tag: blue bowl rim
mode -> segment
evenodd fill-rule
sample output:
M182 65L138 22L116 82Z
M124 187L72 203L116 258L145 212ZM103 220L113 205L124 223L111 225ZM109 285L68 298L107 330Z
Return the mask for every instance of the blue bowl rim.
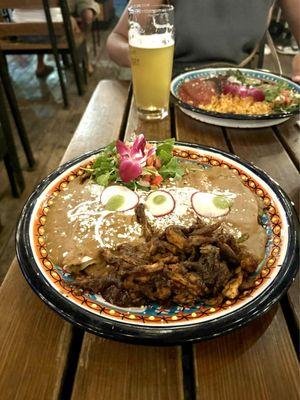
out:
M287 77L282 75L276 74L269 72L251 69L242 68L226 67L219 67L215 68L206 68L198 69L181 73L177 75L172 79L171 86L171 99L181 107L196 113L222 119L244 120L250 121L273 120L285 118L288 118L299 113L299 108L291 112L287 112L277 113L265 115L266 114L251 115L239 114L227 113L223 113L212 111L205 110L191 105L185 102L178 97L173 89L174 86L177 80L187 77L192 74L195 74L200 72L211 71L217 75L217 71L232 70L249 71L263 74L271 76L276 78L280 80L284 80L290 82L294 87L299 86L299 94L300 92L300 86Z

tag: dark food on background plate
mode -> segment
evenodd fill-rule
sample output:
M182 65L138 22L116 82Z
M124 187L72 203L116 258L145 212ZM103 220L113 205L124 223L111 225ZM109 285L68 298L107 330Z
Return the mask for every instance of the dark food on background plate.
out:
M256 78L248 77L239 70L233 70L219 76L208 78L194 78L183 83L179 88L179 97L182 101L195 107L210 111L222 113L245 114L251 115L272 114L290 112L298 109L300 105L300 96L289 87L287 83L283 82L272 82Z
M235 299L241 291L254 285L255 272L265 253L266 233L259 220L263 207L258 197L246 187L235 173L229 169L218 167L207 168L194 162L186 162L173 156L174 141L170 139L155 145L147 143L141 134L130 145L119 141L103 150L93 164L84 169L87 174L71 181L66 189L53 199L53 203L48 212L45 227L45 238L49 256L55 264L61 266L72 279L70 285L79 290L86 290L103 296L107 301L120 306L141 306L153 302L163 305L193 305L201 300L211 305L219 304L225 299Z

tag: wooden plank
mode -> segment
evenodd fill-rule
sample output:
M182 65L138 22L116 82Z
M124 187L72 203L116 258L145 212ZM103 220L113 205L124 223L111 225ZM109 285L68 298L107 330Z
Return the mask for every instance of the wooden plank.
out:
M143 132L147 140L162 140L167 138L171 136L170 115L161 121L145 121L138 118L137 110L135 105L134 98L132 97L126 129L125 136L127 140L130 138L133 133L139 134Z
M266 315L249 325L226 336L213 340L194 345L194 362L196 382L196 396L198 400L208 400L229 399L233 400L258 398L269 399L285 398L283 394L276 397L273 382L273 375L281 379L281 388L278 393L284 394L284 387L289 384L289 398L296 399L297 388L296 384L297 366L296 356L293 347L281 308L272 310ZM212 145L226 150L226 145L221 132L221 128L193 122L185 116L178 112L176 118L177 137L181 140ZM247 142L243 148L249 159L255 151L251 147L254 131L250 137L246 131ZM243 130L229 130L229 137L233 137L233 146L235 151L241 151L234 144L236 140L240 140ZM255 133L261 138L263 134L262 130ZM245 391L245 382L252 382L247 387ZM280 352L273 351L280 346Z
M175 116L176 136L177 140L201 144L218 148L218 149L228 151L228 148L225 141L223 133L222 128L216 126L203 123L196 120L184 114L176 105L175 110Z
M92 97L80 122L75 134L64 156L63 161L64 162L78 155L101 147L106 145L119 136L120 132L120 128L123 120L123 115L128 96L129 87L129 83L125 81L102 80L98 85L92 96ZM113 118L112 116L113 109Z
M300 289L300 275L299 272L287 293L287 297L294 317L295 319L296 325L299 330L300 324L300 295L299 297Z
M13 42L9 40L0 40L0 49L6 52L7 53L12 52L10 53L21 51L25 52L26 51L30 52L33 51L37 51L37 49L42 50L48 51L52 53L52 48L50 43L41 43L37 45L36 43L15 42Z
M99 398L107 400L125 400L163 399L178 400L183 399L183 383L181 363L181 352L179 347L160 348L156 347L134 346L101 339L89 334L85 334L73 391L72 400ZM138 133L143 132L148 140L163 139L170 137L170 118L157 122L147 122L138 120L134 101L132 101L126 128L125 136L128 140L134 130ZM109 95L114 98L114 92Z
M230 334L207 342L202 342L194 347L195 354L196 398L200 400L247 400L260 399L269 400L284 399L295 400L299 399L299 369L297 360L286 325L282 323L284 318L281 309L275 307L265 316L255 321L249 325Z
M10 40L0 39L0 48L7 54L11 53L14 54L18 52L27 52L25 51L31 52L39 50L45 50L46 53L53 53L52 47L50 42L40 43L29 43L25 42L18 41L20 42L14 42ZM59 36L57 39L57 46L59 50L64 50L69 49L69 46L65 36ZM79 46L84 40L84 34L80 32L74 36L75 46Z
M16 23L10 23L12 22L6 23L2 22L0 25L0 37L13 36L26 36L33 35L31 36L40 35L49 35L48 27L46 22L38 22ZM53 23L54 30L57 35L65 33L64 25L61 21L60 23Z
M1 361L0 370L0 391L2 399L58 399L61 381L66 365L66 360L71 338L71 326L44 305L28 286L20 271L17 261L14 260L0 289L0 357ZM102 81L98 86L81 121L62 161L64 162L82 153L99 147L106 143L110 135L118 136L128 93L128 84L120 82ZM108 95L113 89L116 97L110 102L106 101ZM114 120L110 118L112 105L114 105ZM89 122L91 114L93 117L94 125ZM116 98L119 103L116 107Z
M22 275L16 260L14 260L0 289L0 371L0 390L2 399L58 399L61 379L65 368L67 355L71 338L71 326L65 322L47 307L42 302L32 291Z
M299 123L299 115L292 118L286 122L275 127L275 130L280 140L284 146L298 169L299 169L300 157L300 126L296 123Z
M86 334L84 339L73 393L72 400L93 399L118 400L164 400L183 399L182 388L181 353L179 347L166 347L164 348L147 346L137 346L114 342L98 338L90 334Z
M272 178L276 180L287 193L295 204L295 208L299 211L299 174L293 163L285 150L274 134L271 128L266 128L262 129L227 129L228 136L231 142L235 154L255 164L269 174Z
M42 0L0 0L0 9L8 8L9 9L13 9L17 8L22 9L39 9L39 8L43 9L43 4ZM48 3L49 3L49 7L60 7L60 1L58 0L49 0Z

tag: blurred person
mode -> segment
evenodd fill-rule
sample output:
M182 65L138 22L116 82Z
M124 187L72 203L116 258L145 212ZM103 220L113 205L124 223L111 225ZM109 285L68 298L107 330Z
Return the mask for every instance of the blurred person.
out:
M268 25L274 0L191 0L175 0L166 2L162 0L148 0L147 5L173 4L175 8L175 39L174 72L180 72L185 68L220 62L239 65L250 60L258 44L262 40ZM128 39L128 20L126 8L119 21L109 36L107 42L107 49L111 59L121 66L130 67ZM299 0L279 0L279 4L283 11L292 32L298 44L300 44L300 13ZM293 71L292 79L300 83L300 56L298 53L294 58L292 63ZM128 5L140 4L140 0L131 0Z
M71 22L74 34L82 31L87 36L91 30L92 24L94 19L100 12L99 4L94 0L68 0L69 9L71 14ZM20 9L14 9L12 15L12 20L15 22L46 22L44 11L43 9L32 9L28 10ZM37 57L36 77L41 78L48 76L53 70L52 66L45 64L43 54L39 54ZM63 21L60 7L50 9L53 22L61 22ZM39 37L28 37L24 40L34 43L49 41L49 38L45 36ZM88 72L91 74L93 70L92 64L88 63ZM80 27L77 25L76 17L80 17L82 23Z

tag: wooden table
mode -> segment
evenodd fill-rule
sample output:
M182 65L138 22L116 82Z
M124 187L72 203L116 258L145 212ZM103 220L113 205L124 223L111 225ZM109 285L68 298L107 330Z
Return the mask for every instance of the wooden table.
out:
M60 399L85 400L93 399L114 400L175 400L179 399L216 400L251 400L255 399L292 400L299 398L299 370L295 346L297 342L300 313L299 300L299 279L294 283L280 303L262 317L248 325L225 336L193 345L166 347L150 347L125 344L100 338L75 328L52 311L34 294L21 274L15 259L0 290L0 396L1 400L22 399ZM62 161L66 161L82 153L102 146L119 137L128 137L135 129L145 133L147 139L164 139L174 135L178 140L205 144L234 153L255 163L277 180L295 203L295 207L299 210L299 176L300 142L299 129L295 125L295 119L277 127L252 130L225 129L195 121L186 116L177 108L171 110L171 117L160 122L146 123L138 120L128 82L101 81L97 87Z

